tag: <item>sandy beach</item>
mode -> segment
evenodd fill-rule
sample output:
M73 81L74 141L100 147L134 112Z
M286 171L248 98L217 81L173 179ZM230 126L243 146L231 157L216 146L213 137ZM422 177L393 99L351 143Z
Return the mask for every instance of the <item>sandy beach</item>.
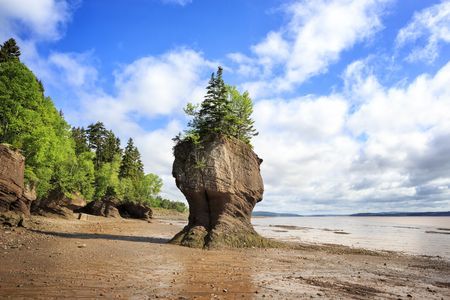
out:
M166 244L168 240L181 229L181 223L166 216L158 216L149 223L145 221L91 217L87 220L68 220L33 217L26 228L0 227L0 298L68 298L199 299L306 299L315 298L346 299L450 299L450 261L437 257L412 256L391 252L374 252L334 245L296 245L292 248L272 249L200 250Z

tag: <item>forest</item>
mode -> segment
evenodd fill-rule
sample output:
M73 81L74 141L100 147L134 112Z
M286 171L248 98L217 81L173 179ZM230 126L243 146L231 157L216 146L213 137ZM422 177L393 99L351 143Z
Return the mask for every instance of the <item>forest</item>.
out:
M26 159L25 178L27 185L36 189L38 199L46 198L51 191L59 190L67 196L80 195L88 201L102 199L105 195L117 197L121 201L147 204L153 207L162 207L183 212L188 209L185 204L162 198L159 194L163 184L159 176L152 173L145 174L141 155L132 138L128 139L126 146L122 149L120 139L100 121L85 127L73 127L65 121L63 111L58 111L51 98L45 95L44 85L20 59L20 49L14 39L9 39L0 47L0 143L9 145L14 149L19 149Z

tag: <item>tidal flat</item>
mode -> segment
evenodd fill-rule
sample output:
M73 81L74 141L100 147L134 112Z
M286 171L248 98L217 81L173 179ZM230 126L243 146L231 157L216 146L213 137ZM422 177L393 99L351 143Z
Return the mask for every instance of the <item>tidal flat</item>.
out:
M157 217L150 223L144 221L123 219L111 219L89 216L87 220L75 220L53 219L33 216L26 228L0 227L0 298L70 298L197 299L302 299L319 298L324 299L450 299L450 262L444 258L411 255L390 251L374 251L329 244L309 244L295 243L286 248L270 249L249 248L245 249L211 250L195 249L167 244L168 240L181 229L185 220L172 220L169 216Z

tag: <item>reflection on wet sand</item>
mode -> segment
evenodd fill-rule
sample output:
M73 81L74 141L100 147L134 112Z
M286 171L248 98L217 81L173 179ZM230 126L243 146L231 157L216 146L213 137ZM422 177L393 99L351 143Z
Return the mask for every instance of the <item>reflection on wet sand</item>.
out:
M191 253L187 256L178 258L181 266L181 272L180 285L176 287L179 293L189 298L204 297L208 299L219 297L219 298L240 299L247 299L252 298L256 290L252 281L251 272L252 274L252 259L246 255L244 251L215 251L197 250L193 251L185 250Z
M33 225L34 230L0 228L0 298L64 298L187 299L301 299L315 297L334 299L396 298L438 299L450 297L448 278L450 263L440 258L415 257L386 252L382 253L333 245L314 245L296 244L294 248L268 249L203 250L170 245L166 243L181 227L157 221L151 224L146 222L123 220L110 220L104 219L91 221L41 219Z

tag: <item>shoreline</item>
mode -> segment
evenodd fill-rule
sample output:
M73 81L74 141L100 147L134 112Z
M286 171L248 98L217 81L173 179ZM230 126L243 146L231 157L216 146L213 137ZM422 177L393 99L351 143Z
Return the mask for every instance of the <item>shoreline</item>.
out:
M145 221L94 217L84 221L55 219L34 216L29 223L29 229L0 227L0 262L0 297L35 298L43 297L134 298L160 298L171 299L181 297L185 299L203 298L238 299L280 298L287 299L322 298L386 298L399 299L417 298L438 299L450 297L450 261L441 258L416 256L388 251L381 252L339 245L294 243L292 247L267 249L240 249L210 250L194 249L167 244L168 240L181 229L180 220L156 214L151 223Z

